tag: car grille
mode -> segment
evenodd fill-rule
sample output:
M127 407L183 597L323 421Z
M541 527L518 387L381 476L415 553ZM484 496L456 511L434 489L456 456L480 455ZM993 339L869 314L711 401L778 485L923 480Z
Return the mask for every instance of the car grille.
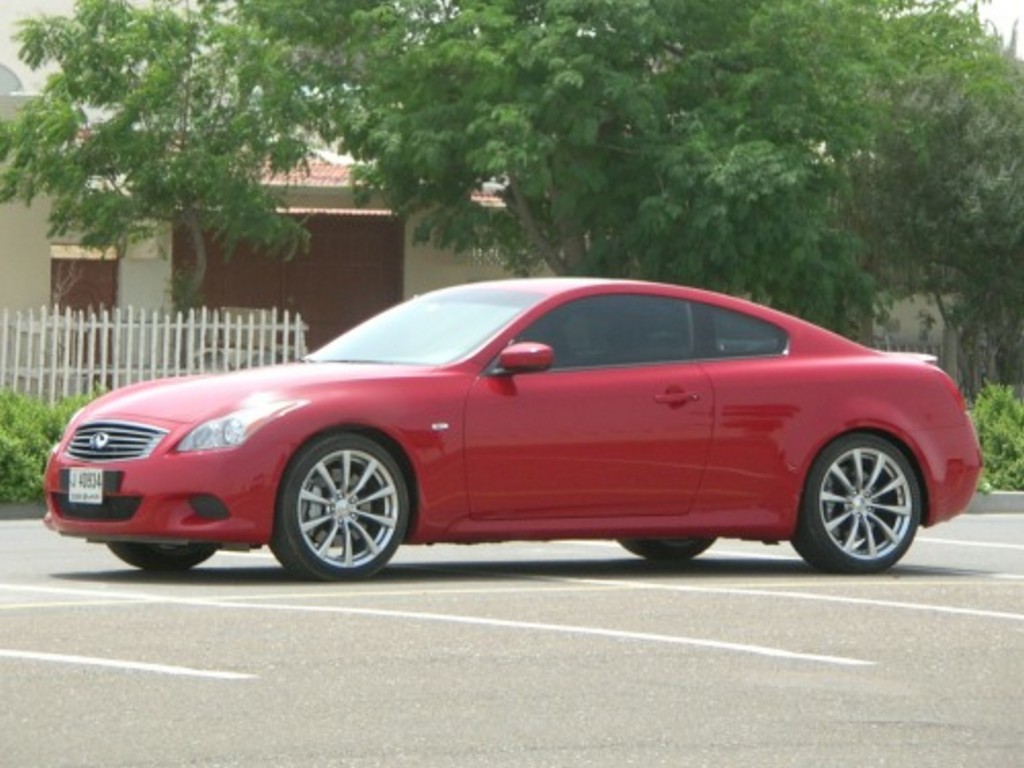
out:
M166 430L148 426L124 422L94 422L83 425L77 429L66 451L71 457L85 461L98 462L145 458L149 456L166 434Z

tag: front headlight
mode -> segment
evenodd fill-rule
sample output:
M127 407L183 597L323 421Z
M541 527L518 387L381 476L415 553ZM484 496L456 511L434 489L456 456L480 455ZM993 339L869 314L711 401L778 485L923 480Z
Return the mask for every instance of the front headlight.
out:
M302 405L300 401L275 401L241 409L222 417L209 420L192 429L177 446L178 452L189 452L237 447L242 444L261 427L270 421Z

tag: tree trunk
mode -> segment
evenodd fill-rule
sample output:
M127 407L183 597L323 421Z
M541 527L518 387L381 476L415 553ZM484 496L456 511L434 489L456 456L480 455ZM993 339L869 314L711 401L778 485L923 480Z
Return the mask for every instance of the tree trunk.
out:
M194 257L194 265L185 278L179 295L175 297L175 303L180 304L179 309L191 308L202 303L202 288L207 268L208 258L206 243L199 213L196 209L190 209L182 215L181 223L191 243Z

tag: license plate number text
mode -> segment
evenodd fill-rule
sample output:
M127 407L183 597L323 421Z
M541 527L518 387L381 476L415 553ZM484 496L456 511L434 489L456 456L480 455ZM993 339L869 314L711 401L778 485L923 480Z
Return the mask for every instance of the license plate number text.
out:
M72 468L69 473L69 501L73 503L88 504L103 504L103 471L98 469L84 468Z

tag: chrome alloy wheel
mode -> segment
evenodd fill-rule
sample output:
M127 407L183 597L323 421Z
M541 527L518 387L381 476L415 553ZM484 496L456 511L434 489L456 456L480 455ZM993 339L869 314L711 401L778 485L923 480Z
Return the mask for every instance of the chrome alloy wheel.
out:
M887 451L867 446L858 446L839 455L828 467L822 480L817 498L820 517L828 536L836 547L848 556L859 560L876 561L885 558L903 546L916 529L915 496L907 472Z
M316 462L302 480L297 501L297 523L304 544L315 557L333 568L354 569L371 563L387 550L396 533L401 507L399 489L392 471L370 453L362 450L345 449L326 454Z

